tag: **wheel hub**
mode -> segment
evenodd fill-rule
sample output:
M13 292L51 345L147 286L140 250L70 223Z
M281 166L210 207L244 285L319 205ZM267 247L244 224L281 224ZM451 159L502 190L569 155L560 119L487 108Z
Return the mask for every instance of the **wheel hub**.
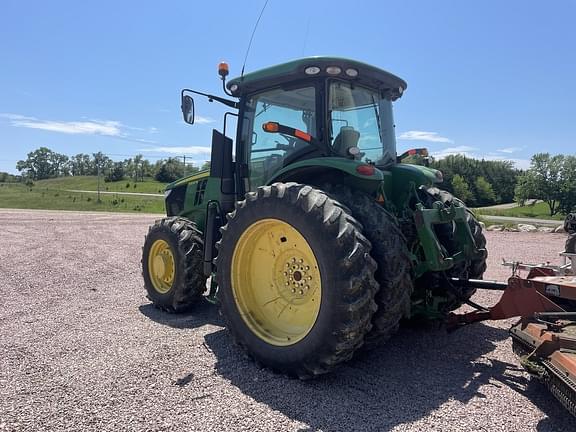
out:
M148 261L148 270L151 282L155 290L162 294L167 293L171 288L174 280L175 272L175 266L174 255L168 243L164 240L158 238L152 245L150 249Z
M275 274L277 275L275 287L277 288L278 295L288 302L294 305L301 305L306 302L309 295L313 294L315 285L319 282L314 279L312 268L304 256L300 255L294 250L290 250L285 253L286 257L280 257Z
M299 231L286 222L276 219L263 219L249 226L240 237L234 250L232 264L232 287L236 304L243 319L252 332L270 344L283 346L295 343L304 338L314 326L320 309L321 291L320 270L314 254L309 244Z

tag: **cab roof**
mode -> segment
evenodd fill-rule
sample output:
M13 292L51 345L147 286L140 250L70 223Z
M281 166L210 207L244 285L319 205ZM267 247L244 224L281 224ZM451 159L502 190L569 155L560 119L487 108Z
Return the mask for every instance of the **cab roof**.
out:
M268 88L304 79L311 79L319 77L332 77L357 82L371 88L390 91L393 100L399 98L407 87L407 83L400 78L384 70L368 64L345 58L321 56L315 56L290 61L246 74L231 80L227 83L228 90L235 96L256 92ZM326 69L332 66L340 68L340 73L334 74L329 74ZM314 74L307 74L305 70L312 67L320 69ZM347 70L354 70L358 73L353 77L353 72L349 75Z

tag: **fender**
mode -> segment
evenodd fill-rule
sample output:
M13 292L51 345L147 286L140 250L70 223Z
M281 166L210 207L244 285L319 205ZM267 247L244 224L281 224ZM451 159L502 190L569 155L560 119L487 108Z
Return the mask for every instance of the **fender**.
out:
M267 183L269 185L276 182L283 182L294 181L307 184L318 184L325 180L337 175L339 183L344 183L354 188L362 190L368 193L376 193L384 180L386 173L371 165L358 161L337 157L322 157L309 159L293 163L277 172ZM364 167L365 174L362 173L363 168L358 167Z

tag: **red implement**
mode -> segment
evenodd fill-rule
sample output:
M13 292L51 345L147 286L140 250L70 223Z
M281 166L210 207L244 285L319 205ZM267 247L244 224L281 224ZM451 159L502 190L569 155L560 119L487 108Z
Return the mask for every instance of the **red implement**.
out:
M498 320L516 317L522 318L509 329L513 340L513 349L519 355L522 366L531 374L541 380L572 415L576 416L576 277L573 264L576 255L564 253L572 261L572 265L568 264L555 267L548 264L538 265L513 265L514 272L519 269L530 271L526 279L514 274L506 284L496 282L467 280L452 280L451 284L482 289L502 290L503 294L497 304L490 308L459 314L451 314L448 318L448 328L454 328L485 320Z

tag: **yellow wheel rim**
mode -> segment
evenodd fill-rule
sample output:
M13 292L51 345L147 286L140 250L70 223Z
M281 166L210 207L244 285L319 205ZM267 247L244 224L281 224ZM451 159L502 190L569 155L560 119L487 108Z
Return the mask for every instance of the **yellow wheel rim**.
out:
M157 239L151 246L148 257L148 270L151 282L155 290L161 294L167 293L172 287L174 281L175 271L175 264L174 255L170 246L165 240Z
M236 304L244 321L254 334L269 344L280 346L286 346L299 342L312 330L318 316L321 299L321 276L317 261L308 242L292 225L277 219L263 219L249 226L241 236L233 252L232 265L232 289Z

